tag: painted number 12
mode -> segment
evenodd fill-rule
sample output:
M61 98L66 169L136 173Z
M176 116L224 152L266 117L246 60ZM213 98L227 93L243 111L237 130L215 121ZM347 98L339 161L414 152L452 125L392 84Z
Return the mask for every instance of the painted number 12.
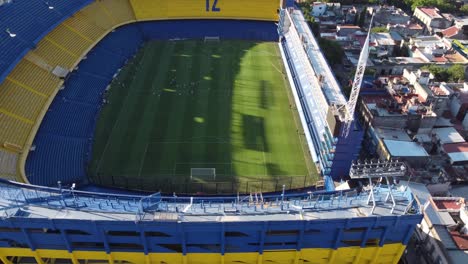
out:
M213 5L211 7L211 11L214 12L220 12L221 10L221 9L217 7L218 0L213 0ZM210 12L210 0L206 0L206 12Z

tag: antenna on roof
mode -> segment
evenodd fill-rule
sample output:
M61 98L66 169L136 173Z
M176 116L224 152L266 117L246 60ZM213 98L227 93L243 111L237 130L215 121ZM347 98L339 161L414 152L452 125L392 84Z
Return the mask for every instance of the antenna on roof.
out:
M16 34L11 32L9 28L8 27L5 31L7 32L5 33L8 33L11 38L13 38L17 36Z

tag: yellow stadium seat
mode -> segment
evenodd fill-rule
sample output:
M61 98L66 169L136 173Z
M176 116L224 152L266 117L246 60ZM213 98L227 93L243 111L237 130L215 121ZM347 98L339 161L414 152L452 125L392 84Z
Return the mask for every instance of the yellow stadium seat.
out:
M4 112L2 108L0 108L0 123L2 124L2 128L0 131L0 141L5 147L5 144L15 145L23 147L31 130L33 124L22 121L11 116Z
M36 55L44 59L47 63L53 67L58 66L68 69L72 69L75 63L79 58L79 57L62 48L57 46L53 43L46 39L42 39L39 43L35 50L31 51Z
M5 80L0 86L0 107L6 111L18 116L18 118L23 118L34 122L37 116L40 112L44 105L47 98L46 96L35 93L29 88L22 87L16 84L9 80Z
M20 61L7 78L7 79L15 81L32 88L39 92L48 96L50 96L53 92L60 84L60 79L49 72L32 63L24 59Z
M84 14L90 21L92 21L98 26L106 30L110 30L116 23L111 15L108 11L103 9L102 4L101 6L100 1L96 1L89 5L84 8L85 9L80 10L80 13Z
M16 166L18 159L18 154L14 152L4 150L0 149L0 174L4 179L6 175L7 176L12 176L16 174Z
M187 0L130 0L136 15L137 20L171 19L196 18L219 19L246 19L257 20L278 21L278 10L280 6L280 0L215 0L204 0L199 1Z
M101 6L101 7L105 13L109 13L111 17L112 17L114 21L114 25L119 25L121 24L130 22L135 20L135 16L132 7L128 1L129 0L99 0L97 1Z
M45 37L45 39L52 42L59 47L68 51L73 54L78 58L82 56L85 51L90 48L94 41L91 39L80 33L75 30L72 30L64 25L60 25L56 28ZM65 23L70 20L69 18Z
M101 36L107 31L101 27L94 23L94 18L89 18L81 11L76 13L68 19L61 24L70 30L84 38L85 38L94 42L102 37Z

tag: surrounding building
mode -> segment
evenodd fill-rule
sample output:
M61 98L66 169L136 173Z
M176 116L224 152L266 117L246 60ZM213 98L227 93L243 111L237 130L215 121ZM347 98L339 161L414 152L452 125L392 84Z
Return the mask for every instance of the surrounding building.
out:
M424 204L424 216L423 220L417 229L415 237L418 241L415 249L424 257L426 263L465 263L468 256L468 221L467 206L463 197L432 197L427 190L426 196L419 201ZM416 187L417 184L410 184L415 189L424 189L423 185ZM420 197L424 197L423 192L416 191Z
M451 26L453 21L448 20L447 17L443 16L437 8L431 7L416 7L413 15L424 28L425 32L432 34L447 28Z

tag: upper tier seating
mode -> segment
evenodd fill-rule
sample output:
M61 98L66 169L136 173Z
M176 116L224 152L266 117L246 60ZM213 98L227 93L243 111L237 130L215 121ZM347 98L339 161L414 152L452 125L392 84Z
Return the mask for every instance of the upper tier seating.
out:
M139 5L140 10L145 7L146 0L131 1L127 0L12 0L14 2L0 6L0 127L0 150L11 154L13 158L8 158L7 163L22 162L32 146L37 149L30 154L26 170L33 183L42 184L53 184L61 177L67 181L79 181L85 178L85 166L92 143L91 139L104 91L118 69L134 54L143 41L151 39L164 39L182 37L200 38L220 32L228 38L267 40L277 40L275 24L267 23L232 21L217 21L208 25L203 21L177 21L133 24L114 30L117 26L146 18L135 16L135 4ZM268 0L257 0L258 5L275 6L268 18L259 18L252 12L247 18L256 19L274 20L277 2ZM198 12L198 7L186 0L166 1L166 5L185 6L181 10ZM54 74L57 65L72 72L65 79L60 78ZM73 163L56 163L60 155L75 157ZM22 171L20 166L5 166L7 172L0 170L4 175L9 175L18 168ZM217 18L203 11L203 15L189 16ZM39 125L46 113L45 120L38 131ZM32 139L38 130L37 136L33 144ZM62 143L51 143L55 138ZM228 18L233 17L228 14L220 17ZM155 19L165 19L169 16L162 16Z
M127 59L134 54L144 40L137 25L129 25L122 30L118 30L107 35L79 64L77 70L72 73L63 85L64 89L60 90L48 110L47 114L42 123L34 142L36 150L30 153L26 165L26 174L31 183L42 185L55 185L58 179L67 184L74 182L80 183L86 180L86 165L89 161L93 135L97 116L102 104L102 95L118 69L123 66Z
M172 19L188 18L199 19L211 18L212 19L248 19L274 21L278 21L278 9L280 5L280 0L235 0L205 1L183 0L130 0L135 13L137 20Z
M0 6L0 82L3 80L21 58L25 55L28 50L33 49L42 38L45 35L58 24L72 14L91 2L93 0L75 0L71 1L55 0L50 0L46 1L40 0L16 0L9 3L7 3Z
M56 66L60 66L65 69L72 70L81 59L93 46L97 42L117 24L115 17L119 17L118 23L133 21L134 17L127 15L133 12L130 8L128 0L101 0L97 1L85 0L68 1L56 0L52 1L32 0L16 0L12 3L0 6L0 29L5 28L10 33L0 34L0 76L3 65L7 64L16 67L8 67L11 73L2 80L0 77L0 120L2 128L0 132L0 146L21 154L27 147L28 135L32 132L37 121L41 119L41 113L50 103L63 81L57 76L52 73ZM116 50L109 51L98 59L106 60L116 52L120 64L132 51L131 45L125 46L128 41L123 37L121 46L116 45ZM14 65L12 54L24 58ZM106 14L108 23L103 23L103 14ZM112 70L106 72L106 76L114 74ZM129 18L119 18L122 14ZM126 37L136 38L135 34ZM96 73L97 69L87 71ZM48 33L45 37L41 38L44 33ZM111 63L109 67L116 66ZM102 70L97 73L102 74Z

